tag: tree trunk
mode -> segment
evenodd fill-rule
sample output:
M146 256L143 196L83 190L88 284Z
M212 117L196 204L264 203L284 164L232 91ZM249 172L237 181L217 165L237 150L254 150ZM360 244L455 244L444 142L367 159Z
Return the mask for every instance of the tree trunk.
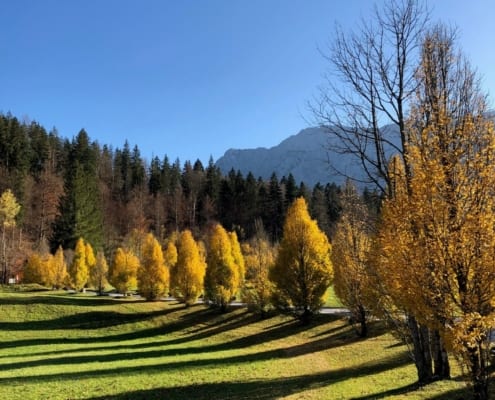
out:
M366 312L365 308L361 305L360 304L358 309L359 315L359 321L360 325L359 336L362 338L366 338L368 335L368 329L366 317Z
M413 355L418 377L418 384L423 385L430 383L433 377L431 352L429 345L429 333L427 328L420 325L413 316L407 316L407 322L411 335L413 347Z
M482 344L478 344L478 346L469 349L470 353L471 371L471 379L473 386L473 400L489 400L488 389L488 381L487 360L484 358L487 358L483 355L487 353L482 349Z
M438 330L436 330L431 332L431 337L432 351L434 367L434 378L441 380L446 379L450 379L450 366L447 352Z

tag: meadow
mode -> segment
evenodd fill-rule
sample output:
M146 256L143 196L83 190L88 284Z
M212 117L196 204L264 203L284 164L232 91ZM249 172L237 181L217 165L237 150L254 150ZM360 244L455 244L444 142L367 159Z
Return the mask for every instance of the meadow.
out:
M415 369L410 361L407 349L379 322L372 324L369 339L359 339L344 316L319 315L310 326L303 326L289 316L279 315L263 320L243 308L234 308L224 315L201 304L188 308L174 301L148 302L132 298L117 298L44 291L19 292L0 288L0 399L91 399L95 400L152 399L309 399L465 399L470 395L463 381L456 375L451 381L437 382L422 388L415 387Z

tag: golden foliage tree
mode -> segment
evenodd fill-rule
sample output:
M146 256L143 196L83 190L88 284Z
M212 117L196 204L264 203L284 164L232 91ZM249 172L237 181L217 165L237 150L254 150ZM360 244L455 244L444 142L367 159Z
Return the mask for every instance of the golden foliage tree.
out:
M495 208L494 200L495 174L495 134L492 121L486 120L486 105L469 64L454 52L452 36L438 28L426 36L424 43L416 103L413 107L408 125L410 136L407 161L411 167L410 184L384 203L383 222L378 239L380 246L380 257L377 264L393 300L427 326L438 331L453 352L460 357L468 368L476 399L488 399L488 360L489 330L493 327L495 320L493 301L495 297Z
M63 250L61 246L59 246L52 259L54 276L54 288L61 288L67 284L68 278L67 265L65 259Z
M194 304L202 292L204 279L205 275L206 265L205 261L195 240L190 230L184 230L179 236L177 244L177 260L170 271L171 290L173 295L182 301L188 306Z
M88 281L89 277L89 268L86 259L86 245L83 238L79 238L76 244L74 252L74 257L69 269L69 274L73 287L77 290L82 290L85 286Z
M100 295L102 294L108 282L108 272L109 268L103 251L98 251L93 266L90 266L90 270L89 281L92 286L97 290Z
M160 244L153 234L150 233L146 235L142 248L142 257L137 276L138 284L138 289L141 295L149 301L156 300L167 293L169 282L169 270L165 264L163 252Z
M111 285L115 287L119 293L121 293L125 295L137 287L137 272L140 264L139 259L131 250L118 247L115 253L111 265L109 275Z
M265 232L261 220L255 221L256 230L256 234L248 243L244 243L242 247L245 263L246 272L243 293L243 300L247 303L249 308L253 309L260 313L264 318L272 306L271 301L273 289L273 284L268 278L270 268L274 265L276 256L276 249L270 242Z
M10 189L4 191L0 197L0 223L2 228L1 245L1 259L2 271L1 282L7 283L8 277L9 258L7 250L8 246L7 241L7 231L16 225L16 217L20 211L21 207L16 198Z
M283 234L275 264L270 273L270 278L275 285L276 294L281 302L294 307L304 322L308 322L312 314L318 311L323 303L323 297L333 278L333 270L331 260L331 246L326 236L318 227L317 222L310 217L304 198L297 198L288 210L284 225Z
M37 252L33 252L28 258L24 267L23 276L23 282L28 283L32 283L45 284L45 270L44 272L46 266L41 257Z
M233 246L234 239L237 240L237 236L231 236L220 224L216 224L213 228L208 238L207 266L205 276L205 296L213 303L220 306L222 311L226 310L228 304L236 294L239 289L242 278L240 275L241 268L238 254L234 255Z
M359 335L363 337L367 336L367 320L369 316L369 306L371 302L367 294L367 290L370 284L368 260L371 246L370 220L366 206L360 198L353 184L347 183L343 190L342 201L342 211L341 218L336 227L335 233L332 244L332 260L334 271L334 288L336 294L342 302L351 312L353 321L359 324Z

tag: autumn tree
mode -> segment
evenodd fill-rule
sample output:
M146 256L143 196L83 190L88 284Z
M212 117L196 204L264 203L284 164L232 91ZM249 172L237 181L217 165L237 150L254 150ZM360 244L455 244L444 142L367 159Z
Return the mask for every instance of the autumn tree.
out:
M303 198L297 198L288 210L283 230L283 234L275 264L270 272L270 278L275 286L275 291L280 301L295 308L303 322L309 322L311 315L318 311L323 303L323 296L331 283L333 276L332 264L330 259L331 253L331 246L326 236L319 228L315 220L310 217L306 202Z
M85 242L83 238L79 238L77 242L75 247L73 260L70 266L69 270L69 274L73 287L77 290L82 290L85 286L88 281L89 277L89 268L86 259L86 246Z
M233 242L237 241L237 237L229 234L220 224L216 224L212 229L208 237L207 254L207 264L204 281L206 298L221 308L222 312L226 311L228 304L237 293L240 287L243 278L240 274L241 268L239 264L239 257L236 253L236 246Z
M485 99L474 72L463 56L456 51L453 33L440 25L426 35L422 50L422 62L418 72L418 87L415 104L407 125L410 135L408 161L412 171L409 187L395 190L398 194L386 201L379 239L381 252L379 262L383 278L392 289L389 293L395 303L406 309L425 325L437 331L453 353L459 356L468 369L475 399L488 399L489 333L495 317L493 302L495 294L495 205L493 201L495 182L495 138L493 122L487 119Z
M23 283L35 283L45 285L47 280L46 271L47 264L37 252L33 252L28 258L24 267L23 274Z
M119 247L115 252L111 265L109 273L109 278L110 284L116 288L118 292L125 295L137 287L137 274L140 263L139 259L130 249L124 249Z
M53 265L54 279L54 288L61 288L67 284L68 277L67 266L65 259L63 250L61 246L59 246L54 255L52 261Z
M173 295L185 303L186 307L194 304L203 291L203 285L206 268L206 263L190 230L184 230L179 236L177 244L177 261L170 271L171 291Z
M370 302L367 289L370 285L368 260L372 242L372 233L373 225L366 206L361 199L352 183L347 182L341 197L342 215L336 227L332 243L332 261L334 269L334 287L336 295L351 312L353 321L359 325L359 334L362 338L367 336L367 322L369 318L369 306Z
M97 252L94 264L90 268L89 281L92 286L97 290L100 295L102 294L108 281L108 272L109 268L104 254L101 250Z
M7 235L16 225L16 217L22 208L18 203L14 195L9 188L0 195L0 222L2 230L1 243L1 257L2 273L1 282L7 283L9 275L9 259L7 250L9 246Z
M352 30L347 32L337 26L334 36L328 47L322 49L322 54L329 64L328 72L324 83L320 87L320 94L315 102L309 105L317 123L325 128L331 138L329 147L331 151L353 157L361 166L364 173L363 180L376 186L384 193L387 187L389 176L387 169L390 152L404 154L408 138L405 122L409 103L414 94L416 83L414 77L418 63L421 40L429 20L429 12L423 0L387 0L380 8L375 7L369 20L363 20ZM331 165L338 172L349 177L341 165ZM389 129L391 124L397 129Z
M269 278L269 270L274 265L276 256L276 248L271 244L263 227L262 221L259 219L255 222L256 232L249 242L243 244L242 248L245 262L246 273L245 276L245 282L243 290L243 301L247 303L248 307L260 313L261 317L265 317L269 310L273 307L271 302L273 289L273 285Z
M158 299L167 293L169 282L169 271L167 266L165 265L163 252L160 244L153 234L149 233L145 238L142 248L142 256L137 276L139 294L149 301L153 301Z

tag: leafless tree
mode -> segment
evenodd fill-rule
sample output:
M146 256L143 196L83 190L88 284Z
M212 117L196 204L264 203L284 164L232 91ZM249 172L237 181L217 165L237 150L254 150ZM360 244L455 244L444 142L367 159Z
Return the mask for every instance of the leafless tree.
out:
M350 155L362 168L365 174L361 180L354 176L349 178L376 185L384 194L388 185L388 159L393 152L404 155L407 138L405 123L409 100L415 89L415 70L418 62L421 39L429 21L429 10L422 0L388 0L381 9L375 6L371 19L362 19L355 31L347 32L337 25L334 39L321 53L329 64L329 69L314 101L309 104L310 110L317 124L327 130L331 138L329 142L329 151ZM340 173L339 166L331 165Z

